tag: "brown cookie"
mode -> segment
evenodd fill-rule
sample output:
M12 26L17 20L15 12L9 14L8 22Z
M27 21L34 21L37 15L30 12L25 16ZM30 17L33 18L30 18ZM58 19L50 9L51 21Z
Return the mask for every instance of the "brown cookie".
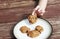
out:
M29 22L33 24L34 23L37 21L37 16L35 15L29 15L28 18Z
M22 33L26 33L31 30L27 27L26 26L22 26L20 29L20 30Z
M38 26L36 26L35 30L38 30L36 31L42 32L43 30L43 26L42 28L39 24Z
M33 38L39 36L40 33L38 31L34 30L30 31L26 34L30 37Z

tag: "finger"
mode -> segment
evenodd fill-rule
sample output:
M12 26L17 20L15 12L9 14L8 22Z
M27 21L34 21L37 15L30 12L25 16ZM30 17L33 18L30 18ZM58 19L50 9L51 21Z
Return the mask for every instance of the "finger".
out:
M44 16L42 15L46 12L44 11L39 9L38 11L41 16Z
M42 10L39 9L38 12L41 13L42 13Z
M34 9L37 10L38 10L39 6L38 6Z
M36 13L40 13L38 11L39 9L34 12Z
M43 16L45 12L42 12L41 15Z
M33 16L35 13L35 9L32 13Z

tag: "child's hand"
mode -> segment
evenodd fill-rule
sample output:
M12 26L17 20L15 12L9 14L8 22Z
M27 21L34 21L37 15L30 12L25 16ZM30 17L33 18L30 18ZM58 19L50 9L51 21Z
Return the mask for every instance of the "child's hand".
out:
M42 9L39 5L34 9L33 13L36 13L38 17L39 16L43 16L44 12L45 14L45 9Z
M36 15L40 17L40 16L44 16L42 15L46 12L45 11L47 4L48 0L39 0L39 2L38 6L34 9L33 13L34 13L38 14Z

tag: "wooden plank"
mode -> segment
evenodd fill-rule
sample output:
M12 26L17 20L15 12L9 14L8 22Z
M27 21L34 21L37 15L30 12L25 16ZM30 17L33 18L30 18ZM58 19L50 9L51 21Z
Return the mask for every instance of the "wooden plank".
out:
M0 10L0 23L5 22L6 23L7 22L11 22L18 21L24 18L26 14L27 16L30 12L31 14L33 10L33 7L30 6L30 7L19 8L7 9Z
M22 1L18 2L5 2L0 4L0 9L9 8L21 7L33 6L34 4L34 2L32 1Z
M0 0L0 9L8 8L21 7L26 6L30 6L35 5L35 1L31 0ZM53 1L49 0L48 1L48 5L50 5L59 4L60 2L60 0L56 1L58 0L51 0Z

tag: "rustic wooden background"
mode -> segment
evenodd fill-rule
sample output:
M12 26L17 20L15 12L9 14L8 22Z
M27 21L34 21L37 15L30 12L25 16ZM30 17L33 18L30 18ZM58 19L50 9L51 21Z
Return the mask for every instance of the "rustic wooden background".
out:
M23 19L27 17L28 14L32 13L33 10L35 5L35 2L31 0L0 0L0 39L15 39L15 37L14 37L12 32L14 27L16 24L17 23ZM43 17L44 18L50 22L53 28L53 30L52 35L48 38L51 39L60 39L60 0L50 0L48 1L48 5L46 11L46 12Z

